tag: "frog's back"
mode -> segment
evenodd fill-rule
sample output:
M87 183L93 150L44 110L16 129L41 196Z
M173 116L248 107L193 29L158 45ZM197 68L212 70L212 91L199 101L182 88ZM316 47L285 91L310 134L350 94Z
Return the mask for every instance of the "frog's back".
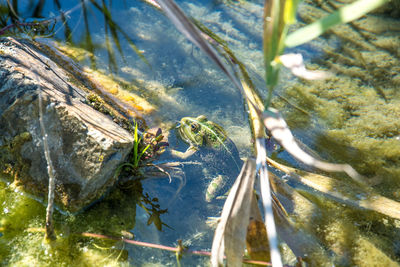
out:
M235 145L231 139L226 138L220 146L216 147L205 147L200 149L199 155L203 161L207 163L211 167L212 167L218 171L218 170L222 173L238 174L241 168L242 162L239 156L239 153Z
M208 178L206 181L206 187L205 198L206 202L211 202L229 191L240 172L242 162L239 156L239 152L233 142L228 137L222 145L216 148L214 147L210 147L201 149L199 155L204 163L205 172L208 173Z
M191 156L195 158L199 158L202 163L202 171L206 178L207 188L207 201L210 201L214 196L218 194L219 189L228 188L232 185L239 173L242 165L237 148L224 130L220 125L207 119L203 114L195 118L191 117L185 117L181 119L180 124L177 128L179 137L185 142L190 144L191 148L196 148L196 152Z

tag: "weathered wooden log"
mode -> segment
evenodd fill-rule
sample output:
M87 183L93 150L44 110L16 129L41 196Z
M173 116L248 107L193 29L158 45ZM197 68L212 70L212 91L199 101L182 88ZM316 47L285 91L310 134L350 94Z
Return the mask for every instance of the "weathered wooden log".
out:
M125 130L118 125L109 117L88 105L87 96L91 94L90 90L79 84L64 68L53 61L31 42L9 38L2 38L0 42L0 171L12 174L14 181L30 193L45 200L47 194L48 178L46 161L44 156L43 141L39 123L38 96L39 90L43 100L43 119L48 137L51 158L53 162L56 175L56 184L55 201L60 208L73 212L78 210L99 198L116 180L114 173L118 165L126 158L133 144L133 137Z

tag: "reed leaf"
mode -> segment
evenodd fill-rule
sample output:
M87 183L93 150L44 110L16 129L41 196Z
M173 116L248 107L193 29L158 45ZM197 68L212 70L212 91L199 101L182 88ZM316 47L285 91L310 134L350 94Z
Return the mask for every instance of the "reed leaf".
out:
M371 11L388 2L388 0L359 0L347 5L340 8L336 11L327 16L320 19L288 35L285 41L285 45L288 47L292 47L300 45L305 43L319 36L332 27L355 20L363 16L367 13Z
M265 106L268 107L272 97L272 93L277 83L280 66L274 63L275 58L283 52L282 49L285 48L281 45L281 41L283 38L282 34L284 31L285 24L283 15L285 8L285 1L277 0L266 0L264 6L264 13L263 17L264 21L263 40L264 59L266 78L266 84L269 90L269 93L266 101L265 102Z
M254 139L261 138L265 136L265 132L264 127L262 123L259 119L260 111L264 109L264 105L261 97L259 93L256 89L244 64L237 58L233 52L229 47L226 41L221 38L213 32L200 22L196 20L192 19L192 21L197 27L207 38L213 45L217 47L221 55L229 62L233 65L234 64L238 67L240 80L242 86L242 90L243 96L246 99L249 110L250 123L254 137Z
M259 170L260 186L261 195L262 203L264 210L265 222L268 238L270 250L271 262L274 267L279 267L283 266L278 246L278 237L274 218L272 201L272 197L267 168L265 161L266 157L265 138L256 138L257 156L257 169Z
M277 224L277 230L280 236L288 245L297 258L310 259L307 263L311 266L318 266L318 260L321 259L328 266L334 266L333 258L335 257L334 252L330 251L328 254L320 240L309 230L315 226L309 225L305 226L305 222L298 217L295 213L286 214L279 209L276 205L273 205L274 213ZM309 218L316 216L320 216L321 211L317 205L306 198L299 193L280 178L269 171L271 186L274 191L277 194L290 201L291 205L301 205L301 210L307 210ZM318 255L314 260L313 255ZM293 207L289 207L289 209L293 209Z
M322 170L330 172L344 172L352 178L356 182L361 186L366 187L368 186L368 181L367 183L366 178L361 175L348 164L337 164L326 162L320 160L315 158L307 153L297 144L293 135L282 117L275 109L270 108L263 114L264 123L265 127L269 130L271 134L275 139L285 150L299 161L305 164L316 168Z
M283 165L267 157L267 162L275 168L287 174L288 179L293 179L311 188L308 192L314 195L318 195L355 208L357 209L364 210L374 211L398 220L400 219L400 203L396 201L387 198L376 193L370 188L364 188L342 181L337 180L323 175L311 173Z

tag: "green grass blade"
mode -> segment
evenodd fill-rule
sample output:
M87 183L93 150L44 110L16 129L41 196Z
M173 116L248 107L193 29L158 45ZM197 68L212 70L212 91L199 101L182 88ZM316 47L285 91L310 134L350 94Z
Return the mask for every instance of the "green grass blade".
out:
M264 4L264 13L263 17L264 21L263 42L264 59L266 78L266 84L269 90L267 98L265 101L265 106L268 107L272 96L272 92L277 83L278 79L279 71L279 66L273 63L274 59L280 54L282 49L284 48L282 42L283 38L282 33L284 33L285 24L284 20L285 8L285 0L274 0L268 1L266 0Z
M352 21L361 17L367 13L373 10L389 1L387 0L359 0L347 5L340 8L336 11L331 14L316 21L298 30L287 36L285 43L287 47L292 47L300 45L309 41L319 36L330 28L334 26Z
M134 135L134 157L133 155L134 164L137 168L138 164L138 147L141 140L140 136L139 138L138 135L138 126L136 122L135 126Z
M286 0L283 13L284 19L285 24L288 25L292 24L296 22L296 15L298 3L301 1L299 0Z
M142 156L150 146L150 144L148 144L142 151L138 157L138 160L139 162Z

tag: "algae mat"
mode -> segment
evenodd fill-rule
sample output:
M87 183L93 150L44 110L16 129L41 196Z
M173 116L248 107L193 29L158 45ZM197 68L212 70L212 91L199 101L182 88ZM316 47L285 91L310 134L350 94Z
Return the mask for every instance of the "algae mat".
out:
M297 133L299 138L313 149L320 157L336 162L349 163L369 179L371 192L378 194L376 200L383 196L397 206L400 199L400 95L398 90L400 83L400 19L389 16L387 9L383 8L352 23L336 27L320 38L296 49L311 59L308 68L330 71L335 76L323 81L314 81L294 80L282 85L281 89L274 98L274 105L282 111L290 127ZM293 209L290 217L295 218L296 227L307 232L331 251L335 262L340 265L375 266L397 266L399 261L397 245L393 240L399 238L400 221L394 217L381 215L376 212L362 210L362 204L350 205L344 202L343 196L332 200L327 194L338 195L344 188L355 198L363 202L366 193L353 190L354 186L345 175L329 175L335 178L329 185L329 190L324 193L326 180L314 175L314 185L296 181L290 178L289 184L301 195L297 198L306 198L309 202L308 206L294 200L290 205ZM320 2L318 7L310 1L306 1L301 5L299 15L303 22L310 23L343 4L337 1ZM387 211L390 207L380 203L377 208ZM342 189L335 185L343 182ZM283 78L289 80L284 73Z
M276 98L275 105L283 109L289 125L294 129L305 131L310 133L305 135L322 155L330 155L334 160L350 163L360 172L370 178L382 194L400 201L400 93L398 89L400 85L400 20L377 14L372 14L350 24L336 27L323 39L318 39L312 42L309 47L299 48L322 52L322 56L314 61L309 67L328 70L336 74L333 78L323 81L296 81L286 84L280 93L285 101L281 98ZM300 10L300 16L307 24L333 8L330 3L324 3L320 9L305 3ZM286 101L293 105L288 105Z

